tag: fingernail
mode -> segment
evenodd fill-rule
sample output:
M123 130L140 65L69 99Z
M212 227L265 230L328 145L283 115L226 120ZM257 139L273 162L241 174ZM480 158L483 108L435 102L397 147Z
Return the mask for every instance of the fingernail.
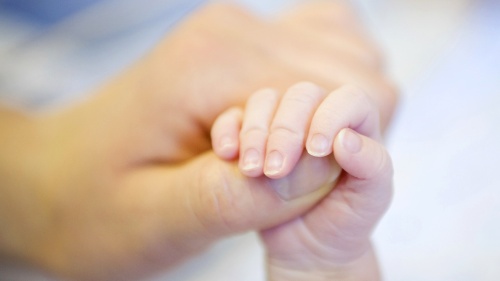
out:
M329 144L327 139L324 135L320 134L316 134L314 135L313 135L310 141L309 150L308 148L308 153L313 156L320 157L325 156L327 153L328 148Z
M353 154L357 153L361 150L362 146L362 141L361 137L350 129L343 129L341 133L341 143L344 148L349 152Z
M235 143L232 138L231 138L227 136L223 136L219 143L220 150L224 151L233 148L235 145Z
M269 184L278 196L285 201L290 201L299 198L304 198L316 193L315 198L319 193L324 195L328 192L335 186L335 182L337 181L342 170L340 167L332 157L325 157L319 158L304 154L304 155L294 168L294 171L286 176L280 178L269 180Z
M255 169L259 167L260 163L259 158L260 158L259 154L257 150L252 148L253 149L248 149L244 154L243 161L243 165L242 169L246 171L250 171Z
M278 151L272 151L268 156L266 160L265 174L268 175L272 175L270 176L277 174L281 171L283 165L284 159L282 154Z

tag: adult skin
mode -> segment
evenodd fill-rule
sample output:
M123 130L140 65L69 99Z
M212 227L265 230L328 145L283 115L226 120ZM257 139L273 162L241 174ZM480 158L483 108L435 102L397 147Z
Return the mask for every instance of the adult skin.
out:
M194 14L182 24L147 56L90 94L88 100L65 109L33 115L4 108L0 109L0 223L0 253L3 258L17 260L61 277L82 280L118 280L139 278L176 264L209 246L213 241L235 233L273 227L304 213L331 190L331 173L338 168L334 163L318 179L317 189L306 195L292 200L283 200L272 189L273 181L263 178L252 179L241 176L235 164L219 160L210 150L209 129L218 114L231 106L242 104L251 93L262 86L283 90L298 81L308 80L330 90L347 83L360 85L378 106L383 124L388 123L396 101L395 92L383 74L378 53L364 33L351 9L339 3L319 2L297 8L271 21L259 19L236 7L225 4L211 4ZM291 173L304 173L310 166ZM288 188L301 188L292 184Z

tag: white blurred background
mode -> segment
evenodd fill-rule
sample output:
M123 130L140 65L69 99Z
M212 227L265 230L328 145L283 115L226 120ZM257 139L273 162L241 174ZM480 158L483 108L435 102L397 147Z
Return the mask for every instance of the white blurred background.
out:
M395 196L393 205L377 230L374 237L386 281L500 281L500 94L500 0L357 0L357 4L370 29L385 51L388 58L388 71L402 89L402 101L386 140L395 164ZM19 17L0 13L0 87L27 94L4 95L0 98L11 103L22 103L35 107L79 96L80 92L131 62L154 44L177 19L194 7L190 1L151 0L146 6L146 1L111 0L90 7L76 14L73 19L40 31L40 27L23 21ZM262 249L255 234L251 233L223 241L204 254L171 272L158 276L154 281L223 281L227 280L250 281L264 280ZM107 9L112 10L118 3L125 8L116 18L116 26L84 28L82 24ZM299 0L289 1L239 0L260 13L271 13ZM2 80L13 67L34 82L21 84ZM4 269L0 273L1 280L27 280L12 270ZM66 37L68 29L85 40ZM178 5L179 14L170 14L172 5ZM61 90L72 94L67 96L51 95ZM20 53L18 46L26 46L26 42L32 42ZM71 67L76 64L84 66L76 71ZM66 83L54 83L54 76ZM120 45L126 45L127 49L116 49Z

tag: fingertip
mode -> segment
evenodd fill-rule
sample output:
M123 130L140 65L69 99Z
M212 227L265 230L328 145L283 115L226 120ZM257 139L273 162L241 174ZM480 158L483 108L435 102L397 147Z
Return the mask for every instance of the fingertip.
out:
M327 138L327 137L322 134L317 133L310 137L307 142L306 147L307 151L311 156L318 157L323 157L327 155L331 152L331 146Z
M240 156L239 168L242 174L249 177L257 177L261 175L262 175L262 158L261 153L256 149L254 148L250 148L243 152L241 158Z
M344 128L339 132L338 136L340 143L345 150L350 153L353 154L359 153L361 151L363 144L363 140L361 136L356 132L349 128Z
M362 135L351 129L346 128L341 130L336 139L334 144L335 152L335 157L340 166L349 174L359 179L372 180L376 178L383 178L392 175L392 165L389 154L381 144L372 139Z
M238 144L238 140L233 138L233 137L226 135L222 136L216 145L214 145L214 150L216 154L217 155L221 158L226 160L230 160L235 158L236 157L237 157L239 145Z
M284 155L279 151L275 150L269 153L266 157L264 172L264 173L267 177L275 179L283 176L283 173L285 161Z
M240 144L238 135L241 127L242 111L240 108L231 108L224 112L215 120L211 130L212 147L215 154L219 157L226 160L231 160L237 157L239 149Z

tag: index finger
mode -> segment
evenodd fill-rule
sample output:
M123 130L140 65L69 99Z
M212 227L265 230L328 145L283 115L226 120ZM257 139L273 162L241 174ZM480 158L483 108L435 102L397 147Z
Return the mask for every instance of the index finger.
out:
M344 86L329 94L319 106L313 117L310 128L306 145L308 153L314 156L321 157L325 156L333 152L333 141L342 128L350 128L368 137L379 140L381 138L380 129L380 121L379 112L377 108L361 88L352 86Z

